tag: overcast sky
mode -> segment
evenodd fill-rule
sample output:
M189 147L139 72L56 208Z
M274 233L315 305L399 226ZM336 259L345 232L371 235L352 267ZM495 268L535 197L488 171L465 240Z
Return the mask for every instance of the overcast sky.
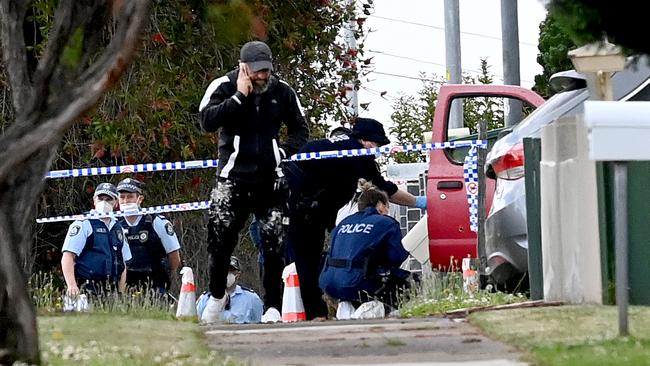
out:
M374 0L374 13L366 21L366 28L371 30L365 42L366 56L374 56L375 71L362 80L362 88L359 93L359 103L371 103L368 111L360 111L360 115L376 118L386 125L390 125L391 104L400 93L416 95L422 84L419 80L408 79L418 77L420 71L445 76L444 0ZM463 70L473 74L479 69L480 58L487 58L490 69L495 78L495 83L502 83L502 64L500 0L460 0L461 57ZM539 0L519 0L518 4L521 82L524 87L532 87L535 74L541 73L541 66L536 63L539 23L546 17L546 10ZM388 93L382 98L378 94L385 91ZM385 74L402 75L400 77Z

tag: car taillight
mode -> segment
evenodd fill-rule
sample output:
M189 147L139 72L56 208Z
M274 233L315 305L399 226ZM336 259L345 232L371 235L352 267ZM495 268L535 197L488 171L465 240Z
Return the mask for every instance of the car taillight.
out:
M524 164L525 160L524 157L523 142L515 145L507 152L493 163L492 164L492 168L498 178L508 180L516 180L522 178L524 175Z

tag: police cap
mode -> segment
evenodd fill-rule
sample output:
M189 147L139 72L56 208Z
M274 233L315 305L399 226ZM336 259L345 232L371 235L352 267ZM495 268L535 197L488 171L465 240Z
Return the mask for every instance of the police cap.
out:
M106 195L112 198L113 199L117 199L118 197L118 192L113 184L109 183L100 183L96 188L93 197L97 197L101 195Z
M233 256L231 256L229 265L231 269L236 269L234 270L241 271L239 259L237 257Z
M131 178L126 178L118 183L117 190L119 192L123 192L136 193L142 195L143 193L143 183L135 179Z
M378 121L374 119L368 118L357 118L352 128L352 132L350 136L354 138L375 142L380 146L385 145L390 143L390 141L386 135L382 124Z

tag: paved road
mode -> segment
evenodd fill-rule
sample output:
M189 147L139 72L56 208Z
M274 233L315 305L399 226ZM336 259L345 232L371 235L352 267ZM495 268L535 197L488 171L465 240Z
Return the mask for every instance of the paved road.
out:
M523 366L527 364L517 361L522 356L513 348L485 337L478 329L463 321L455 321L443 318L432 317L413 319L390 319L358 321L303 322L290 324L225 325L205 327L210 347L226 355L248 360L254 365L429 365Z

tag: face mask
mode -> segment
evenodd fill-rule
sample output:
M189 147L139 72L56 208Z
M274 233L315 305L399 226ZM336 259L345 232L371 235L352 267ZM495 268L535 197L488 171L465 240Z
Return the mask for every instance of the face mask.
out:
M139 209L139 205L136 203L123 203L121 204L120 205L120 210L125 212L128 211L138 211Z
M113 207L109 202L105 201L100 201L95 204L95 211L99 213L109 213L113 212Z
M230 287L235 284L236 276L232 273L228 273L226 286L229 288Z

